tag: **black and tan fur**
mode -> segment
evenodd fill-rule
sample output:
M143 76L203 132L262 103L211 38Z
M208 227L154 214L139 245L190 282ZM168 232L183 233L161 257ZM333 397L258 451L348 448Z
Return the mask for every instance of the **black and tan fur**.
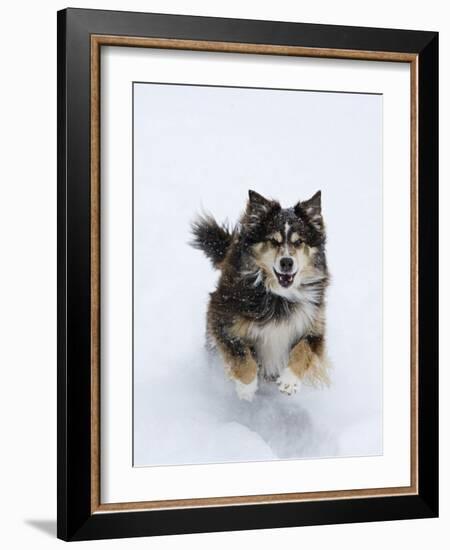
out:
M258 376L277 381L281 391L288 394L294 393L302 380L327 383L327 364L324 339L325 329L324 300L328 279L325 251L325 230L322 216L320 191L308 200L299 202L292 208L284 208L276 201L267 199L253 191L249 191L249 199L244 213L234 230L220 225L210 216L201 217L193 224L194 246L202 250L221 273L216 289L210 296L207 318L207 333L210 344L219 350L241 398L251 400L257 388Z

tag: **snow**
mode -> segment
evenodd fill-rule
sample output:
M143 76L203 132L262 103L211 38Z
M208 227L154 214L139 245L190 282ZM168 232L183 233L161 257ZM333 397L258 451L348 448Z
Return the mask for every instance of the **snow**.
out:
M378 417L351 398L352 384L334 374L332 387L320 390L303 385L299 393L289 396L281 393L275 383L260 381L258 392L252 402L240 400L235 392L234 383L226 378L220 358L205 349L199 350L168 366L166 374L158 377L152 376L145 382L138 379L135 384L135 403L139 414L135 415L135 465L164 464L191 464L238 461L347 456L365 456L379 453L381 448L381 435Z
M134 466L138 466L377 455L382 453L381 168L381 97L375 95L270 91L136 84L134 89L135 111L134 315ZM236 221L245 203L249 187L279 200L287 207L321 189L328 234L328 260L332 278L327 297L327 342L332 367L330 388L318 389L302 386L296 395L281 394L275 383L261 382L252 403L238 399L233 382L227 379L220 358L209 353L204 346L205 322L208 294L213 290L218 275L203 255L189 246L189 224L202 207L221 220Z

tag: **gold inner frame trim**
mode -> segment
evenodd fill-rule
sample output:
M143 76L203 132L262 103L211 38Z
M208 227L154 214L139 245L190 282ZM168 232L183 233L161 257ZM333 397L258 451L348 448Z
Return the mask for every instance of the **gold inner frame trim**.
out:
M90 139L91 165L90 171L91 185L91 387L91 513L119 512L123 511L167 509L292 502L411 495L418 495L418 222L418 55L409 53L318 48L225 42L133 37L109 35L91 35ZM411 485L403 487L374 488L347 490L237 496L113 503L101 503L100 444L100 309L101 305L100 272L100 196L101 192L100 169L100 54L101 46L136 47L230 53L364 60L409 63L411 90L410 120L411 136L411 192L410 196L411 252L410 278L411 284L411 387L410 391L411 413L411 452L410 459Z

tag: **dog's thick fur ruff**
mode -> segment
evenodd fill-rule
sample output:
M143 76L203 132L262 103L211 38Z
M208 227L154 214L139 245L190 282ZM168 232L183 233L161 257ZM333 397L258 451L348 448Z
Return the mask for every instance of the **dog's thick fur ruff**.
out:
M301 382L328 384L325 338L324 301L328 278L325 250L325 229L322 216L320 191L308 200L298 203L292 208L283 209L277 201L267 199L253 191L249 191L249 198L245 212L234 229L218 224L211 215L199 217L192 227L194 238L192 245L202 250L221 273L216 289L210 296L207 318L207 339L211 346L218 349L224 360L230 377L234 379L239 398L251 400L257 389L258 376L278 383L280 391L289 394L295 393Z

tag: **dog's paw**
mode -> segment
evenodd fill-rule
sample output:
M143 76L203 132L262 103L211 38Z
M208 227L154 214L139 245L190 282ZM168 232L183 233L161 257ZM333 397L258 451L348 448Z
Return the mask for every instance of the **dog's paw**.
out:
M280 392L290 395L295 394L300 388L301 382L298 376L289 368L285 368L284 370L278 378L276 382L279 388Z
M236 392L239 398L243 400L251 402L252 401L257 389L257 377L255 377L253 381L248 384L245 384L240 381L235 379L235 384Z

